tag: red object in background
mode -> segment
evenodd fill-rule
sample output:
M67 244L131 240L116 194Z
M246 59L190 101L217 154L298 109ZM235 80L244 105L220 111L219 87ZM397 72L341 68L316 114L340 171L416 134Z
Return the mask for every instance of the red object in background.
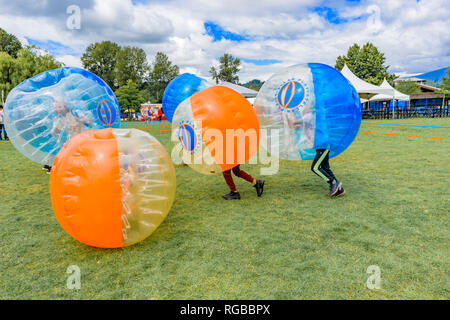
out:
M163 112L161 104L142 104L141 107L141 114L144 119L145 117L145 121L166 120L167 120L167 118Z

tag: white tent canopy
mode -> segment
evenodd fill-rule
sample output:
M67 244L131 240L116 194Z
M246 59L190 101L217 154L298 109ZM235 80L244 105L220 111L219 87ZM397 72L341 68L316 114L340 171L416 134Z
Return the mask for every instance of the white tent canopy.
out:
M250 97L252 98L247 98L247 99L253 107L254 104L256 99L256 97Z
M380 88L388 89L392 91L388 94L378 94L374 96L369 100L371 101L380 101L397 100L408 101L410 100L410 96L402 93L397 90L390 85L385 78L383 82L380 86Z
M341 72L350 82L355 88L357 92L361 98L369 98L375 95L380 94L392 94L392 90L384 88L379 87L375 85L369 83L361 79L351 72L347 65L344 66Z
M254 90L238 85L229 82L223 81L222 81L218 84L220 85L228 87L238 92L244 96L246 98L253 98L257 96L258 92Z

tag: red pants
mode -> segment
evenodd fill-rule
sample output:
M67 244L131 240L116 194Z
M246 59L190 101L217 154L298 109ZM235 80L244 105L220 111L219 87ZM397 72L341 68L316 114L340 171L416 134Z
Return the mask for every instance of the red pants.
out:
M233 173L238 177L239 177L249 182L253 183L254 179L252 176L245 172L246 171L241 170L239 165L235 166L237 167L232 168ZM223 171L223 175L227 184L232 192L236 192L237 191L231 173L231 169L229 170Z

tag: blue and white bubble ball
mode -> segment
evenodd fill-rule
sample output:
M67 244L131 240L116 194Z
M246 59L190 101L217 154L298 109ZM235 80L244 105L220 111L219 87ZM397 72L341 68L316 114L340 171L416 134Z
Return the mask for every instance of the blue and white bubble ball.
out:
M183 73L177 77L172 80L167 86L163 95L162 102L162 107L165 115L168 121L172 122L173 117L177 108L180 104L182 102L187 99L194 94L214 85L199 77L189 73Z
M260 128L268 134L262 134L263 142L269 152L276 150L278 154L271 154L282 159L291 160L313 160L317 149L329 149L331 158L343 152L353 141L358 133L361 121L361 106L359 97L355 89L345 77L337 70L327 65L318 63L309 63L291 66L275 74L264 83L257 96L254 105L260 124ZM272 144L278 144L275 149Z
M5 106L5 126L11 141L16 148L29 159L42 164L51 165L56 155L66 142L73 136L84 131L105 128L120 128L120 110L118 102L113 92L105 82L94 74L80 68L65 67L44 72L22 82L9 93Z

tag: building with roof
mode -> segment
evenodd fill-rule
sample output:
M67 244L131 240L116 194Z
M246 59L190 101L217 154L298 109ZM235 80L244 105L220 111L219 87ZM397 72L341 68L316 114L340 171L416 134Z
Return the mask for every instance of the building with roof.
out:
M384 117L408 116L411 114L426 114L434 116L449 116L450 97L441 94L439 86L443 77L447 76L447 68L444 68L421 74L408 77L403 77L396 80L396 83L403 81L414 81L421 92L416 94L407 95L400 92L390 85L385 79L379 87L369 83L361 79L351 72L346 64L341 72L352 84L355 88L359 95L363 106L363 116L370 117L374 114L380 114Z

